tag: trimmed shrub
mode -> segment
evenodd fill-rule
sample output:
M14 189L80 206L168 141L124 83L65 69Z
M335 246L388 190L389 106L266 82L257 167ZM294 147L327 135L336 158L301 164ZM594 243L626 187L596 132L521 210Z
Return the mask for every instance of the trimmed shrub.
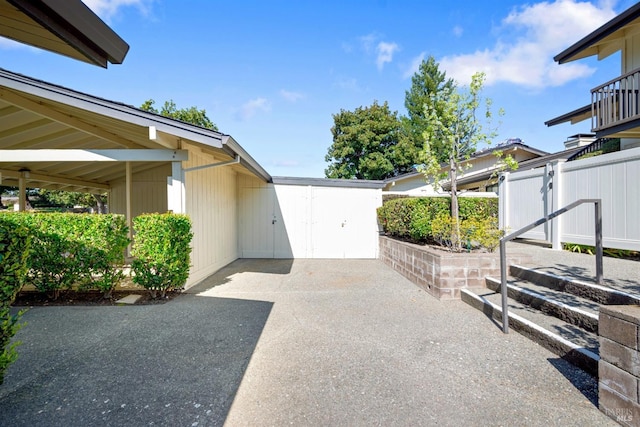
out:
M23 227L14 227L12 223L5 221L0 216L0 384L3 383L5 371L11 363L15 361L18 355L15 348L21 343L17 342L10 343L12 338L22 325L18 322L23 312L12 314L10 308L23 284L27 269L27 262L30 250L31 239L27 229Z
M413 241L419 243L436 243L444 247L453 248L451 238L454 225L450 216L450 197L422 197L420 198L399 198L386 201L378 210L378 218L385 234L398 238ZM496 248L503 233L497 230L498 204L498 198L459 198L460 237L462 244L468 248L484 247L491 251Z
M163 298L168 290L182 289L187 281L190 267L191 240L193 236L191 228L191 221L187 215L167 213L165 214L144 214L133 219L135 235L132 254L135 258L132 263L133 281L149 290L155 299L159 290Z
M31 255L28 259L28 271L26 282L36 287L39 291L48 293L56 300L60 291L74 287L80 290L99 289L108 297L119 281L123 279L122 268L124 261L124 251L129 242L127 235L128 231L124 217L120 215L101 215L58 213L7 213L1 215L16 226L26 227L33 238Z

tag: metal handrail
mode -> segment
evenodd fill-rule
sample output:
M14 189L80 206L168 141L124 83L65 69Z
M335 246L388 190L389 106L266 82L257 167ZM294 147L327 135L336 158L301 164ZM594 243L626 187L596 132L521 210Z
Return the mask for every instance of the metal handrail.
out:
M584 203L594 203L595 211L595 231L596 263L596 281L598 285L603 285L603 257L602 234L602 222L601 199L580 199L510 234L505 236L500 239L500 260L501 282L503 331L506 335L509 329L508 326L507 290L506 269L506 243L512 240L522 234Z

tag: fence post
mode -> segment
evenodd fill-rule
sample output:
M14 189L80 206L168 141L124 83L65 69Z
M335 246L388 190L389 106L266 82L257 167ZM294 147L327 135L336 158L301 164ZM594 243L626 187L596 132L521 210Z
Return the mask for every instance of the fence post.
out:
M563 204L562 194L563 190L562 168L565 161L556 161L551 164L552 169L551 172L551 181L549 190L551 193L552 200L551 211L559 210ZM551 223L551 237L552 249L557 250L562 250L562 243L561 239L562 229L562 216L556 216Z
M499 229L502 230L506 229L510 221L509 216L509 172L504 172L500 174L498 182L499 210Z

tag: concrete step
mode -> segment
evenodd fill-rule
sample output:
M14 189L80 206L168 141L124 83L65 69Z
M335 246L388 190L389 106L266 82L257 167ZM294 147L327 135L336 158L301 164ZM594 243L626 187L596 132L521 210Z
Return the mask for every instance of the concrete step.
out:
M524 335L595 377L598 371L598 339L597 335L553 316L547 315L525 304L509 299L508 303L510 328ZM485 288L477 289L461 289L461 299L497 321L500 326L502 319L501 294Z
M510 265L509 270L510 276L525 280L548 288L567 293L591 300L599 304L606 305L640 305L640 296L603 286L573 279L568 277L559 276L548 272L516 265Z
M509 278L507 285L509 298L540 311L545 314L552 316L593 333L598 334L598 318L599 304L587 299L524 280ZM501 284L499 278L487 277L485 281L487 288L495 292L500 292Z

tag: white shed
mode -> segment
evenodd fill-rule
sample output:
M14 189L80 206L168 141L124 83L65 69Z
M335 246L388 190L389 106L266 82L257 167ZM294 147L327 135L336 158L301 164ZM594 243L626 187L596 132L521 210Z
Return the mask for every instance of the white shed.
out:
M0 69L0 185L19 186L23 193L27 187L59 189L109 194L109 211L125 214L129 221L140 213L169 211L188 214L192 220L194 233L191 270L187 286L191 286L239 257L377 258L377 225L375 208L381 204L383 182L287 178L272 178L231 136L147 112L131 106L103 99Z

